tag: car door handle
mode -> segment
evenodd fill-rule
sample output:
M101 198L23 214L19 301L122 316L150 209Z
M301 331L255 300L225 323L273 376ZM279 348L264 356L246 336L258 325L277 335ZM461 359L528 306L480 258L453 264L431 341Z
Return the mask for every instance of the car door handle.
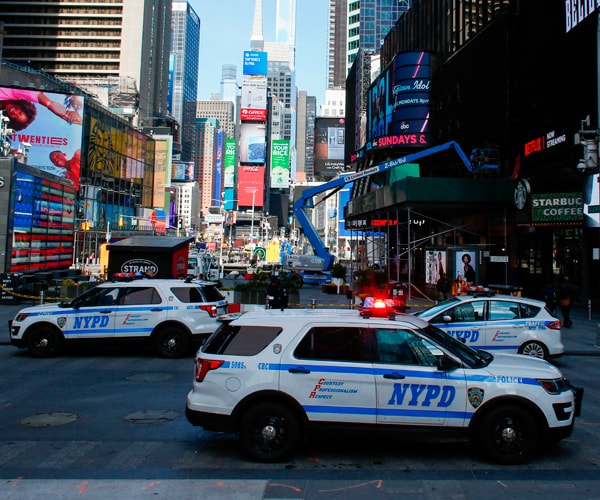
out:
M152 307L151 312L160 312L164 310L161 308L153 308Z
M102 314L109 314L113 312L113 310L111 309L107 309L99 311L101 315Z
M384 373L383 378L388 379L393 379L395 380L400 379L404 379L406 378L405 375L401 374L402 373L392 372L394 373L385 374Z
M302 373L306 374L311 373L310 370L307 369L303 367L298 367L294 368L290 368L288 371L291 373Z

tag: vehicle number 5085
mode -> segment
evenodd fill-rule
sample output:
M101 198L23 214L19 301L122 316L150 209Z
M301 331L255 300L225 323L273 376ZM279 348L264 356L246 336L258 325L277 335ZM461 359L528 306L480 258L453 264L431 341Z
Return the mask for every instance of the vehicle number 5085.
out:
M232 361L231 364L231 368L234 369L246 369L245 363L241 361Z

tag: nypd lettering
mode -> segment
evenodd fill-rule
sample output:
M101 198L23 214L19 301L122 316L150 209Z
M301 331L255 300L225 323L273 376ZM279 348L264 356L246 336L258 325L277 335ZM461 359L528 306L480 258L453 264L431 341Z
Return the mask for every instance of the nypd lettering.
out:
M73 329L92 329L103 328L107 327L110 321L109 317L105 315L94 315L96 316L75 317Z
M481 333L477 330L447 330L446 333L451 336L463 341L468 342L474 343L478 341Z
M443 386L428 384L409 384L395 383L392 394L388 404L399 406L405 405L413 407L419 406L426 407L434 406L440 408L445 408L450 406L454 400L456 395L456 387L448 385Z

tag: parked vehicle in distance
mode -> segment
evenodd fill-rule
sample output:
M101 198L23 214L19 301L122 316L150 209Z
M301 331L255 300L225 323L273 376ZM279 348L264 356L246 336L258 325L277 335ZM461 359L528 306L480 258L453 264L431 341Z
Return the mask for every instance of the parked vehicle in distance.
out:
M123 281L101 283L70 301L27 307L19 311L10 323L11 344L21 348L27 348L35 357L51 357L59 354L66 343L94 340L112 343L127 339L148 342L160 356L170 358L182 356L190 350L191 344L205 338L218 327L217 316L228 312L228 304L225 297L212 282L193 280L159 279L135 279Z
M241 445L248 455L258 461L278 461L286 459L298 449L306 436L316 429L352 428L357 431L400 431L435 436L448 432L468 439L490 461L506 464L526 462L545 443L557 441L570 435L582 401L582 390L573 387L556 367L544 360L523 356L477 351L425 321L412 315L400 314L393 320L381 318L362 318L356 311L327 309L248 312L221 318L224 322L200 348L196 356L194 381L187 397L186 417L190 423L208 430L239 433Z
M453 337L461 340L471 347L492 352L518 353L545 359L561 356L565 352L561 336L561 321L548 311L543 301L522 297L489 293L475 293L470 295L461 295L450 298L415 314L415 315L437 326Z

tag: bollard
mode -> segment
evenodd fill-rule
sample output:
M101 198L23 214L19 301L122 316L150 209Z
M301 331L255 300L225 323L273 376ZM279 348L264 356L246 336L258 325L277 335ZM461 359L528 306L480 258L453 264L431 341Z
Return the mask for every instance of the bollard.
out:
M314 309L316 308L316 299L311 299L311 308Z
M45 291L41 291L40 294L40 304L44 304L45 302Z
M352 300L349 300L348 305L349 303L349 309L353 309L353 304Z
M592 306L591 299L589 299L588 302L588 320L591 320L592 318Z

